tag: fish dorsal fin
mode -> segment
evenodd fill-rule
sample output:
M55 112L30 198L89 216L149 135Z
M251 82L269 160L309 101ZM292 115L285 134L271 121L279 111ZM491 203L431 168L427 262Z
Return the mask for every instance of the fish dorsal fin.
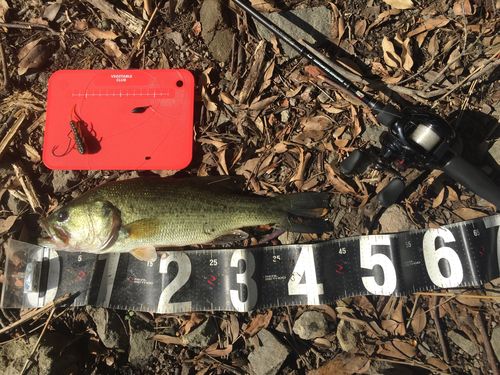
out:
M129 224L125 225L123 229L125 230L128 235L128 238L138 239L155 237L161 229L162 223L160 219L154 218L146 219L136 221Z
M155 262L157 258L157 255L155 247L151 246L146 246L148 247L137 248L131 251L130 253L136 258L142 261Z

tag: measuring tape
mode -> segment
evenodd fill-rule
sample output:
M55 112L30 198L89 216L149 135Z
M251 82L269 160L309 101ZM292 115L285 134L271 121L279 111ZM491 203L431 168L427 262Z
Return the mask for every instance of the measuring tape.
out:
M128 254L95 255L84 253L61 252L14 240L9 240L1 306L6 307L41 307L69 292L76 296L72 306L92 305L111 308L159 313L179 313L192 311L221 310L245 312L252 310L291 305L318 305L331 303L342 298L369 294L401 296L416 292L442 288L478 286L500 276L499 265L500 215L497 215L444 226L439 229L428 229L403 233L353 237L312 244L255 247L243 249L215 249L160 252L161 256L154 263L140 261Z

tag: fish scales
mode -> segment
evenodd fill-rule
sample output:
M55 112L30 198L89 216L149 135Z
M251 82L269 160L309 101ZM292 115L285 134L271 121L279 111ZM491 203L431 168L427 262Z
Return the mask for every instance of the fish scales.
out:
M238 228L269 224L276 228L298 232L323 232L328 228L327 223L318 217L325 215L328 204L328 195L323 193L301 193L267 198L235 194L239 179L231 177L206 177L177 180L156 178L141 178L108 183L93 189L57 210L40 222L49 236L39 240L40 244L61 250L99 253L120 252L130 252L139 259L152 261L156 259L155 247L166 247L192 245L207 243L224 237L240 239L243 233Z
M107 200L115 206L120 209L122 222L125 226L136 221L151 218L157 218L157 226L154 231L157 246L181 246L208 243L236 228L262 225L263 223L272 224L283 221L287 216L277 200L218 192L213 189L205 189L201 186L186 183L182 180L171 182L160 181L154 183L146 180L133 180L132 184L127 185L116 183L103 186L97 189L95 193Z

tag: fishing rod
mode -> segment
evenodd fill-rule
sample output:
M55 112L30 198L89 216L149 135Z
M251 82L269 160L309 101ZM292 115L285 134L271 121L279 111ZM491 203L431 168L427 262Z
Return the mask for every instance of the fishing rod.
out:
M326 73L332 81L339 85L346 91L356 97L373 112L378 122L387 127L380 137L381 149L376 152L371 148L367 150L356 150L340 163L339 168L343 174L349 175L362 172L371 163L375 169L388 171L396 176L377 196L381 205L387 207L395 203L405 188L405 178L400 174L410 167L428 168L432 167L441 169L449 176L471 191L500 208L500 188L496 185L483 173L451 150L450 147L456 136L454 129L447 121L432 112L419 108L406 107L400 110L390 103L384 104L360 89L334 69L335 64L322 55L320 59L307 43L297 41L252 7L243 0L233 0L234 3L244 10L260 23L316 66Z

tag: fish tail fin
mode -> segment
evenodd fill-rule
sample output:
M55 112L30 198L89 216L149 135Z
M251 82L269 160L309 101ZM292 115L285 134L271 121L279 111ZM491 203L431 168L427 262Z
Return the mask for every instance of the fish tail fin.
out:
M307 192L280 196L277 198L282 200L283 208L287 215L286 220L278 225L278 229L285 229L291 232L304 233L322 233L328 230L328 222L320 218L328 213L329 195L325 193Z

